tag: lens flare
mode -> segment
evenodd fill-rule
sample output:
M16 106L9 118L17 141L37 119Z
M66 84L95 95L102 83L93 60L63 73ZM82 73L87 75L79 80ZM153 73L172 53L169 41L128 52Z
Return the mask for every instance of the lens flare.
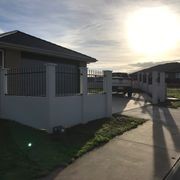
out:
M32 143L28 143L28 147L31 147L32 145Z

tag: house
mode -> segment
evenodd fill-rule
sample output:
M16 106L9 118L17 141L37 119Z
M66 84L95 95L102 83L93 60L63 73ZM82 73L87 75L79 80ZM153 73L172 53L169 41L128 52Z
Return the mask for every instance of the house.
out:
M174 63L168 63L162 64L148 68L141 70L137 72L131 74L132 78L136 80L137 78L137 74L140 72L144 73L149 72L155 71L160 72L165 72L167 86L170 87L180 87L180 63L176 62L172 62ZM145 78L141 77L143 81L144 81L143 79Z
M77 52L60 46L41 39L19 31L13 31L5 33L0 35L0 66L4 68L20 68L41 67L41 69L45 68L44 64L51 63L57 64L58 73L62 75L56 79L61 82L57 88L58 92L56 93L65 95L70 94L79 93L80 89L79 88L79 75L78 75L80 67L86 67L88 63L96 62L97 60L93 58ZM33 95L32 90L27 91L25 88L28 86L21 87L20 85L12 86L12 82L16 81L16 83L22 83L22 78L13 78L13 79L9 77L9 86L11 86L9 93L19 95ZM29 86L32 87L34 83L39 83L38 76L36 76L35 80L31 80L31 82L28 82ZM42 90L38 90L37 94L44 96L45 92ZM24 78L23 78L24 84L28 81ZM12 70L12 74L16 69ZM71 79L71 83L69 80L67 79ZM63 72L66 71L66 74ZM73 82L73 85L70 84ZM23 71L23 69L20 70Z
M2 67L13 68L11 67L31 66L38 63L41 64L49 62L53 63L62 64L69 64L79 66L85 66L88 64L86 63L96 62L97 60L93 58L72 50L63 47L44 40L16 30L16 31L7 32L7 33L0 34L0 64Z
M87 64L98 61L96 59L72 50L63 47L41 39L19 31L12 31L6 33L0 34L0 79L1 83L0 92L0 117L14 120L33 127L41 129L47 129L50 133L55 128L59 126L69 127L81 123L83 123L100 118L111 116L112 112L111 105L111 71L106 71L101 73L104 81L103 91L99 94L96 90L93 94L88 94L88 77ZM92 76L97 76L95 70Z

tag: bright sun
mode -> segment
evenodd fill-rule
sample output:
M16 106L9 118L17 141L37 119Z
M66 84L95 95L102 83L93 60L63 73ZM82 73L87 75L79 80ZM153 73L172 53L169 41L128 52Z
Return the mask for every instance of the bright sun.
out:
M179 39L180 31L180 25L178 21L178 17L166 7L154 7L150 8L144 8L131 14L128 19L127 22L127 27L128 39L131 46L136 52L142 53L150 55L159 54L163 53L175 47Z

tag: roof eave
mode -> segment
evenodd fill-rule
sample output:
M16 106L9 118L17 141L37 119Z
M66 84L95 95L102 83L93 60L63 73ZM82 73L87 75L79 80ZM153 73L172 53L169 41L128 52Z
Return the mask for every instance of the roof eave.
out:
M60 53L53 51L46 50L38 48L34 48L26 46L14 44L2 42L0 42L0 48L2 45L2 48L8 48L24 51L34 53L45 55L56 57L70 59L70 60L81 61L89 63L95 62L98 61L94 58L92 58L88 56L87 57L84 55L85 57L84 58L80 57L75 57L66 53L60 52Z

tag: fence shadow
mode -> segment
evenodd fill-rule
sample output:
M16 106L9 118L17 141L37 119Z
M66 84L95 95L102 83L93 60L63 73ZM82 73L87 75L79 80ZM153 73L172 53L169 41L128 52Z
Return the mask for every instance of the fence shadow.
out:
M149 114L152 118L153 123L152 126L153 148L154 147L153 155L154 167L154 174L156 177L160 177L163 175L159 172L161 172L161 170L166 169L170 170L171 168L170 158L168 152L168 146L166 143L168 140L165 135L163 129L164 126L168 131L174 145L175 150L176 152L180 152L180 143L179 138L180 136L179 129L174 118L173 117L169 109L164 107L152 106L152 109L148 107L141 107L143 111ZM163 162L161 161L163 158ZM159 157L162 156L161 158Z
M128 103L131 99L132 98L125 97L121 94L114 94L112 97L112 104L113 102L112 107L112 112L115 113L119 113L123 112L126 107Z
M142 108L142 112L144 112L145 114L146 109L142 107L150 104L149 103L149 102L144 94L138 93L133 93L132 97L130 98L128 98L125 94L125 96L122 94L113 94L112 99L112 109L113 113L120 113L126 110L134 109L136 108L140 108L140 107ZM131 102L131 103L128 102L132 101Z
M160 123L160 116L159 107L155 106L153 106L152 111L152 117L153 123L152 127L153 145L154 149L153 151L154 173L155 177L159 177L161 176L160 171L161 173L160 169L164 169L164 167L170 169L171 166L170 165L169 157L167 149L166 141L165 140L165 136L163 130L163 125L164 124ZM163 159L163 162L161 162L162 159L160 157L161 155Z
M148 96L143 93L136 93L134 97L131 98L134 100L134 104L137 105L138 104L140 106L141 110L141 112L145 114L147 111L150 115L151 114L146 107L148 105L149 105L150 102L148 98L150 98Z
M175 148L177 152L180 152L180 143L178 139L179 136L180 138L180 134L179 129L175 121L175 120L172 115L168 108L162 108L162 110L164 114L165 120L163 121L163 125L166 126L166 127L168 130L170 134L174 144Z

